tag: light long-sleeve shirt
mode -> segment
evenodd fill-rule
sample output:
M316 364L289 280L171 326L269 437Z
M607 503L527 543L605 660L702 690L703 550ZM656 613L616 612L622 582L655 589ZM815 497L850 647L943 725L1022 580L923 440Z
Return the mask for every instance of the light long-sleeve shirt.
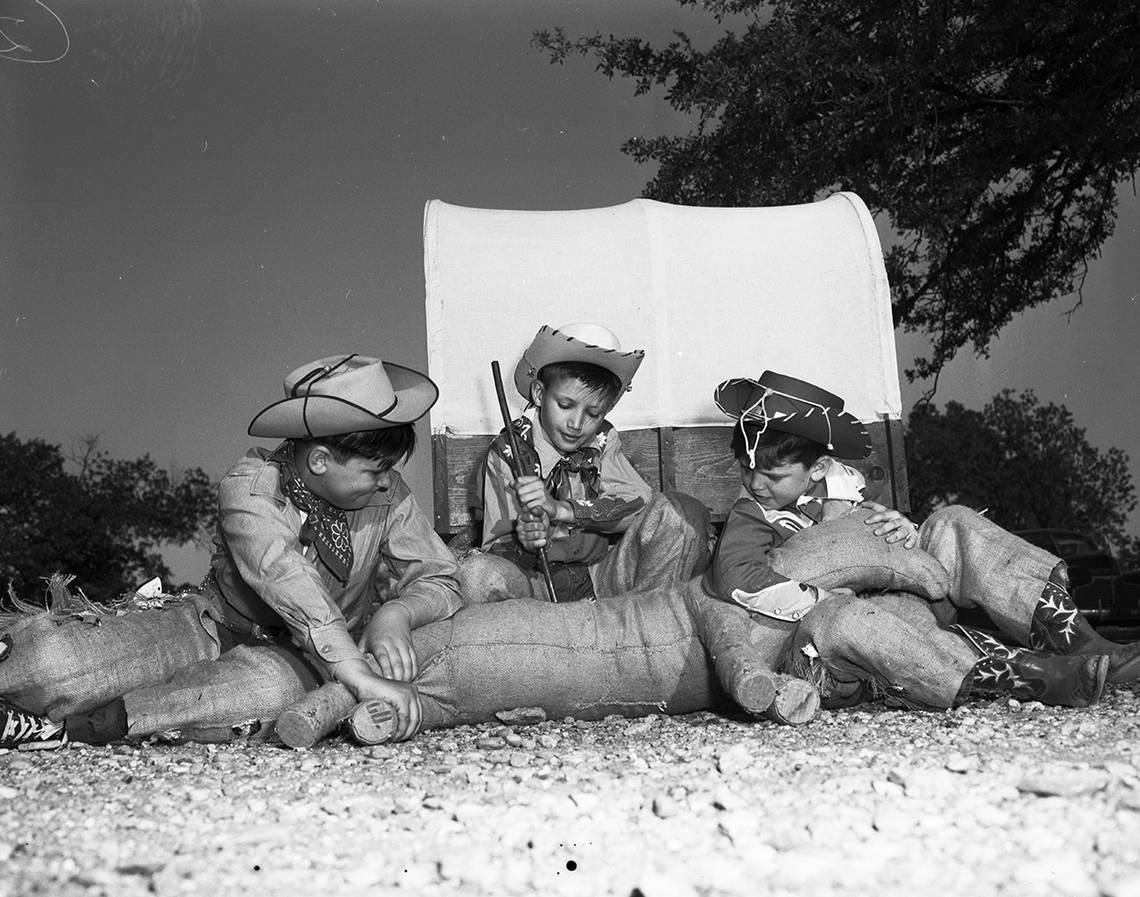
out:
M768 615L784 617L785 610L803 605L802 584L776 571L770 564L771 551L805 528L819 521L823 501L856 502L861 499L864 486L862 473L831 458L826 478L789 506L774 510L764 509L750 494L738 499L729 511L711 564L703 578L704 590L712 596L759 612L780 611ZM796 618L794 609L788 618Z
M281 493L281 466L268 460L272 452L252 448L223 478L219 487L219 517L211 565L212 575L225 602L243 618L268 628L287 627L296 645L328 664L361 657L356 640L386 589L385 572L398 581L387 602L407 608L412 628L451 616L460 606L454 557L438 536L398 472L392 470L390 489L375 494L364 509L345 511L353 547L353 562L347 583L342 583L318 560L313 546L300 539L306 516Z
M575 523L557 523L552 529L547 547L548 559L552 562L595 563L607 553L611 545L609 534L622 532L629 518L621 515L604 520L591 513L591 504L599 502L649 502L653 490L637 472L623 451L620 436L616 428L604 424L590 444L601 451L598 462L597 497L590 498L585 484L576 476L570 477L571 495L568 499L575 510ZM486 458L483 485L483 549L508 556L519 553L513 527L522 510L510 483L515 479L509 464L493 445ZM549 473L563 456L547 437L541 426L533 423L527 418L534 450L538 458L540 473Z

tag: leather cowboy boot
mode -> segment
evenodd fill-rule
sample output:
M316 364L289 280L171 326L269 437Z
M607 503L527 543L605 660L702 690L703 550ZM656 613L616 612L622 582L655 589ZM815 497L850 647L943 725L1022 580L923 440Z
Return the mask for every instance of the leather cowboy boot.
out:
M951 629L959 632L983 656L966 675L960 688L956 704L976 693L992 693L1007 694L1022 700L1034 700L1053 706L1087 707L1096 703L1102 694L1110 664L1108 656L1086 656L1082 655L1060 656L1006 646L988 634L955 624Z
M1061 561L1052 571L1033 614L1030 626L1029 643L1031 648L1064 655L1107 655L1110 659L1108 679L1109 684L1120 684L1140 679L1140 642L1125 645L1107 640L1097 633L1080 612L1070 596L1067 566Z

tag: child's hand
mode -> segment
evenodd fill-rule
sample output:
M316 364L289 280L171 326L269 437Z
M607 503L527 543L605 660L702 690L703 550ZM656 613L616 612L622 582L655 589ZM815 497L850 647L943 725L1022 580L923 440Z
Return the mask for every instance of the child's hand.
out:
M336 680L344 684L358 701L378 699L388 704L396 714L396 726L392 740L401 741L410 738L418 731L422 720L421 700L414 685L385 678L376 674L364 659L343 660L335 666L334 675Z
M910 549L918 545L918 527L898 511L869 500L864 500L859 506L876 512L865 519L867 525L878 526L873 532L877 536L883 536L888 543L896 543L902 541L905 548Z
M407 613L403 607L388 605L380 608L373 617L358 644L362 652L373 656L378 664L381 675L389 679L411 682L418 673L418 664L411 637L411 631Z
M525 510L516 521L516 532L521 545L528 551L536 552L547 544L549 537L550 525L549 518L543 513L533 513Z
M393 741L403 741L415 735L420 727L422 719L422 710L421 701L415 686L408 683L394 681L375 676L356 692L358 700L380 699L390 706L396 713L396 727L393 737Z
M558 509L558 504L547 491L545 482L537 476L521 476L511 484L522 507L533 514L542 513L552 520L557 519Z

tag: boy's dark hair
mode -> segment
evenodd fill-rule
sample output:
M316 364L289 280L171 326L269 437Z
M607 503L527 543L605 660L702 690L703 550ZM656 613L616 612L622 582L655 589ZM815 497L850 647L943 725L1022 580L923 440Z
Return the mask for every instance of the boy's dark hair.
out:
M359 431L310 439L295 439L295 443L305 449L317 444L326 446L338 463L345 464L355 456L371 461L389 462L390 467L410 457L414 451L416 440L414 424L409 423L388 428Z
M551 383L564 379L571 378L579 380L587 389L600 395L607 404L613 405L620 396L622 388L622 380L611 371L600 366L585 362L555 362L544 366L538 371L538 378L545 388L549 388Z
M743 427L739 424L733 427L731 446L734 458L741 463L751 463L752 469L767 470L791 463L801 463L808 468L827 452L826 446L805 437L769 428L765 431L761 423L745 421ZM755 445L753 457L749 458L749 447Z

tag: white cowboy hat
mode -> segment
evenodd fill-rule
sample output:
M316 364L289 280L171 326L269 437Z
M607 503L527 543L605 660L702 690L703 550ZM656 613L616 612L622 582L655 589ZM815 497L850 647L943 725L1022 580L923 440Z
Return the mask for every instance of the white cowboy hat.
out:
M545 365L562 362L582 362L596 365L612 372L620 379L622 392L628 391L632 380L644 357L644 350L622 351L619 340L613 332L601 325L589 323L571 323L556 329L548 325L542 326L516 366L514 380L517 389L528 402L531 398L531 384L538 378L538 373Z
M872 444L867 429L857 418L843 410L844 402L841 397L805 381L766 370L757 381L749 378L735 378L723 382L716 387L714 400L720 410L736 420L741 427L748 421L760 424L762 430L769 428L806 437L825 446L828 452L842 458L861 459L871 454Z
M356 354L339 354L302 365L287 376L284 383L286 398L269 405L257 414L249 425L248 435L259 437L301 438L329 436L352 432L388 428L413 422L424 415L438 399L438 388L427 376L403 366Z

